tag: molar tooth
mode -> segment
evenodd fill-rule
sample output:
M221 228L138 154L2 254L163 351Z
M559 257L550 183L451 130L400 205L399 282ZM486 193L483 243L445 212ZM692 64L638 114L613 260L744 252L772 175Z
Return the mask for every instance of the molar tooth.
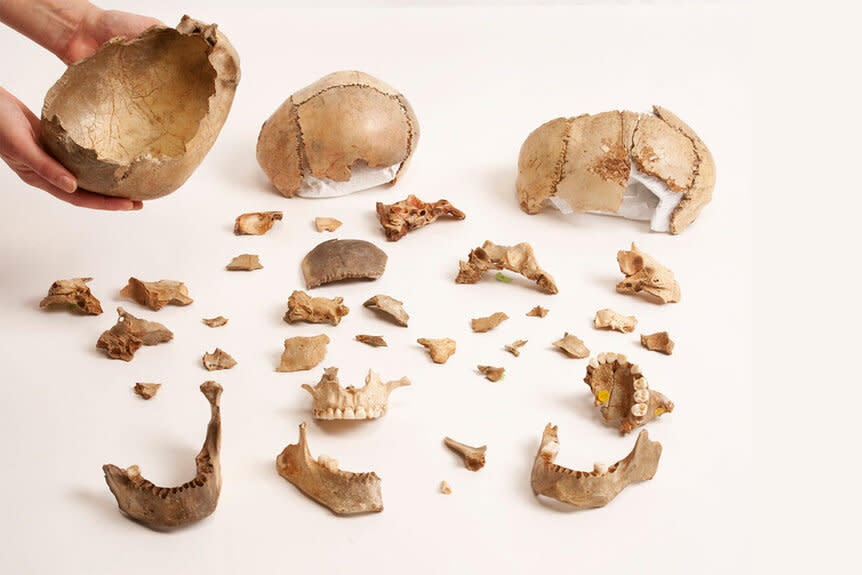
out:
M638 364L634 364L630 367L630 371L632 374L639 375L643 372L641 372L641 368Z
M606 353L605 356L605 361L608 363L612 363L616 361L617 359L617 354L615 353Z
M602 476L607 474L608 470L608 466L605 464L600 462L596 462L595 464L594 462L594 472Z
M647 412L647 405L643 403L637 403L631 406L631 412L635 417L644 417Z
M648 402L649 398L649 390L636 390L633 395L635 402L644 404Z
M627 361L627 357L623 354L616 354L617 361L620 363L623 363Z
M589 360L589 365L595 369L596 368L598 368L599 364L596 358L594 357Z
M645 378L641 377L634 381L634 389L637 390L647 390L648 386Z
M602 352L597 355L597 357L598 363L602 364L606 363L606 353Z

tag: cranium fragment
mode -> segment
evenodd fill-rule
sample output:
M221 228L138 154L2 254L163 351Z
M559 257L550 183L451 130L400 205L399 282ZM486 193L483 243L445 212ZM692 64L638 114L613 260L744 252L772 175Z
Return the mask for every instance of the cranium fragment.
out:
M234 235L262 235L268 232L273 226L275 222L283 220L283 212L279 211L271 211L267 212L262 212L246 213L239 216L235 219Z
M94 54L71 65L47 94L42 111L42 141L54 157L75 174L80 188L101 194L138 200L149 200L169 194L181 186L197 167L212 146L228 114L240 76L239 59L236 52L215 24L208 25L184 16L175 29L155 25L134 39L115 38L107 42Z
M497 367L482 365L478 365L477 368L488 380L493 382L497 382L503 379L505 375L505 368L501 367Z
M362 304L368 308L376 309L386 315L392 318L393 321L400 326L404 327L408 327L409 316L403 308L403 302L386 295L381 294L377 294Z
M355 340L373 347L387 347L387 343L385 341L382 336L376 336L363 334L359 334L355 336Z
M312 297L303 291L295 290L288 299L288 309L283 318L288 323L303 321L310 323L328 323L332 325L338 325L343 317L349 313L349 308L343 304L343 298L339 297L334 298Z
M344 195L390 182L394 184L406 168L419 137L418 121L407 99L392 87L369 75L358 71L341 71L326 76L295 93L283 103L263 125L257 142L257 158L261 167L277 189L286 197L331 197Z
M555 459L560 449L556 426L546 425L531 473L531 485L535 495L543 495L580 508L596 508L605 506L630 484L651 479L655 475L662 450L661 444L650 440L646 430L641 431L633 449L625 458L608 467L601 464L596 464L593 471L578 471L555 464Z
M489 316L478 318L473 318L471 321L471 327L474 332L486 332L492 330L504 321L508 319L508 316L502 312L496 312Z
M315 226L318 232L333 232L342 225L342 222L335 218L327 217L316 217L315 220Z
M640 251L633 242L630 251L622 250L618 252L617 259L621 271L627 278L617 284L616 291L623 294L633 294L643 291L657 298L661 303L676 302L680 301L681 294L679 285L675 279L673 272L659 263L652 256Z
M264 268L263 267L259 260L259 256L252 254L241 254L241 255L234 257L230 263L225 267L229 271L252 271Z
M594 320L594 326L598 329L608 329L618 331L624 333L629 333L633 331L637 324L637 319L633 316L625 316L609 308L605 308L596 312Z
M468 261L459 261L459 273L455 281L461 284L470 284L477 283L485 272L490 269L500 270L504 269L518 273L530 280L536 281L540 288L547 293L554 294L558 293L558 289L553 279L549 274L539 267L531 246L527 243L521 243L514 246L499 246L487 240L482 246L471 251L468 257Z
M526 316L543 318L547 316L549 310L540 306L536 306L526 313Z
M155 345L169 341L173 338L173 333L160 323L140 319L126 312L122 307L117 307L119 318L117 323L109 330L102 333L97 342L97 348L105 350L109 357L126 361L131 361L136 351L143 345Z
M443 494L451 494L452 492L451 486L444 480L442 480L440 486L440 492Z
M577 337L565 331L564 337L554 342L553 345L561 350L571 357L580 359L588 357L590 353L589 349L585 345L583 341Z
M228 319L222 316L218 316L213 318L203 318L203 323L212 328L224 326L228 323Z
M408 232L425 226L435 221L441 216L450 216L458 220L462 220L466 217L464 213L454 207L451 203L444 199L431 203L425 203L412 194L404 200L388 205L377 201L376 209L380 223L384 230L387 240L396 241L404 237Z
M330 341L328 335L322 334L311 337L298 336L290 338L284 340L284 350L282 354L280 364L275 371L282 372L291 372L311 369L320 363L326 355L327 345Z
M431 358L434 363L443 364L456 352L456 342L449 338L436 339L420 338L416 341L428 350Z
M654 106L654 115L615 111L569 118L558 118L542 125L530 134L521 148L518 166L517 191L522 211L536 215L548 202L564 212L594 212L612 214L636 220L650 220L651 230L679 234L692 222L711 199L715 181L715 165L710 152L693 130L668 110Z
M121 296L132 300L155 311L159 310L166 305L172 305L183 306L191 304L194 300L188 296L188 289L182 282L169 280L162 280L155 282L145 282L131 276L127 285L120 292Z
M306 255L302 262L302 269L308 289L332 282L350 279L376 279L382 276L388 259L385 253L372 243L362 240L346 240L332 239L319 244Z
M512 354L517 357L521 356L520 355L520 347L523 347L529 341L525 340L518 340L510 344L504 345L504 349Z
M204 367L209 371L229 369L237 365L237 361L228 354L219 348L217 348L211 353L205 353L202 359Z
M472 447L454 440L445 436L444 441L445 445L460 455L464 459L464 463L467 468L472 471L477 471L485 465L485 455L487 448L485 445L478 447Z
M647 335L641 334L640 339L642 346L650 350L660 352L671 356L675 345L667 331L663 331Z
M137 382L134 387L134 392L138 395L145 400L148 400L155 396L159 390L162 384L158 383L151 383Z
M196 477L178 487L159 487L144 478L135 464L125 470L110 464L103 466L106 481L121 510L135 520L152 527L178 527L190 524L209 516L216 508L222 482L220 464L221 427L220 410L220 398L223 387L212 381L207 381L199 387L211 405L211 414L204 443L196 458Z
M595 398L594 405L599 407L605 421L620 421L620 431L625 434L636 427L641 426L665 413L673 411L674 405L666 396L650 388L638 365L631 364L623 354L601 353L589 361L584 380L589 386Z
M313 396L312 412L315 419L334 420L358 420L379 418L386 413L389 395L395 388L411 385L407 377L384 383L378 374L370 370L365 379L365 385L359 389L349 386L345 388L341 387L337 376L338 368L331 367L325 369L321 380L313 387L307 384L301 386Z
M76 309L82 313L92 315L99 315L103 311L98 299L92 295L90 290L85 284L94 278L71 278L73 279L55 281L51 286L46 297L41 300L40 308L58 305L68 306L72 309Z
M380 478L374 472L362 473L354 473L338 469L337 461L322 455L316 461L311 457L306 438L306 423L299 425L299 440L297 444L289 444L276 459L276 466L278 473L309 497L338 514L344 515L371 512L379 512L383 510Z

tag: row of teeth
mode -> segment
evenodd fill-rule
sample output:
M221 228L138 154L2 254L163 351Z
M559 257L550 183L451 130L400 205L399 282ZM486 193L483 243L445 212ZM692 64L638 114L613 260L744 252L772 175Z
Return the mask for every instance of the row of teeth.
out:
M622 363L627 361L627 357L623 354L609 353L600 353L595 357L590 359L589 365L594 368L598 368L600 364L610 363L617 362Z
M594 473L598 475L603 476L607 474L608 470L608 465L603 463L597 462L594 465Z
M649 401L649 392L647 380L642 376L634 381L634 390L633 398L636 403L631 408L632 415L636 417L643 417L646 415Z
M382 416L386 411L386 407L374 408L357 407L354 411L354 408L348 407L344 409L332 408L325 410L313 410L313 417L317 419L373 419Z

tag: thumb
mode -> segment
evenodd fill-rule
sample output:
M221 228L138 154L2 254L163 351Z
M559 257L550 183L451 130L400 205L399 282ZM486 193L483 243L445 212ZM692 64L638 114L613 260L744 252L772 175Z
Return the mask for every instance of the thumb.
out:
M9 142L12 154L18 162L26 166L42 178L67 193L74 193L77 188L77 181L74 175L48 154L39 144L39 139L41 128L39 120L31 111L22 105L21 110L29 125L25 124L14 130Z

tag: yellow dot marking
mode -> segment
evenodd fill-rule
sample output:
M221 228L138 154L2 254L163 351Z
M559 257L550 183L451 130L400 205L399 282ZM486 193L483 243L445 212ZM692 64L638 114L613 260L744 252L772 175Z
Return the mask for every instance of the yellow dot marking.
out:
M665 409L661 407L657 407L654 412L655 416L659 416L663 414L665 411Z
M601 390L598 394L598 398L600 402L605 402L609 399L609 395L610 395L608 390Z

